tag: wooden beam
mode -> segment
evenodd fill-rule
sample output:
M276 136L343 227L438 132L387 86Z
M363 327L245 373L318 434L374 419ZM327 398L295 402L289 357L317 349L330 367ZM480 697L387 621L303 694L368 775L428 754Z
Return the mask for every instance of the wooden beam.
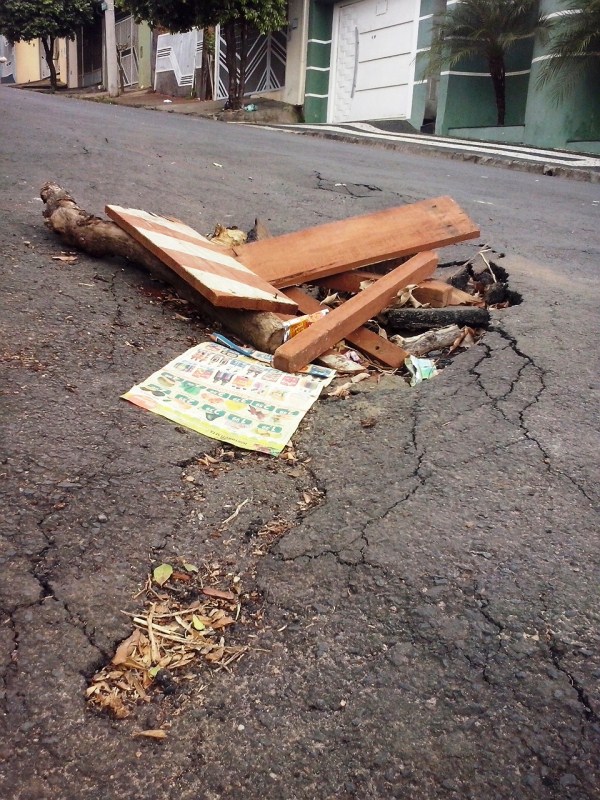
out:
M415 256L401 266L381 277L367 288L330 312L329 314L313 323L310 327L288 340L275 351L273 362L275 368L288 372L294 372L301 368L352 332L391 303L398 291L412 283L417 283L431 276L435 270L438 262L437 254L426 252Z
M327 224L273 238L234 247L234 251L244 264L274 286L281 287L291 286L398 257L436 248L479 236L479 229L451 197L438 197L403 206Z
M442 308L449 305L454 289L451 285L442 281L433 279L422 282L412 290L412 296L419 302L434 308Z
M136 209L128 209L107 204L106 209L107 215L184 280L217 307L236 308L254 311L293 311L296 305L288 298L233 257L232 251L214 244L183 223Z
M362 270L355 270L353 271L343 272L323 278L321 278L314 282L318 285L336 292L340 291L355 294L361 290L361 283L378 279L382 275Z
M403 363L405 358L409 355L407 351L365 327L362 326L342 337L348 342L367 355L394 369L399 368ZM296 302L300 311L304 314L310 314L323 308L318 301L298 287L291 287L283 291L286 295Z

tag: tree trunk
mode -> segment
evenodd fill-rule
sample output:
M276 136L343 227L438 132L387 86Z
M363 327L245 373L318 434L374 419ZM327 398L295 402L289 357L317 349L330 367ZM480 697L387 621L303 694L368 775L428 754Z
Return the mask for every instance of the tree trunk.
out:
M240 27L240 72L238 88L239 109L243 106L244 95L245 93L246 75L248 55L248 24L243 20L239 23Z
M53 57L54 53L55 37L51 36L43 36L41 40L43 47L45 56L50 73L50 83L52 92L55 92L57 88L57 77L56 68Z
M115 223L92 215L77 206L74 200L64 189L53 183L46 183L39 193L46 206L43 213L48 227L60 236L65 243L95 257L118 256L142 266L155 278L174 287L179 295L195 305L206 316L220 323L236 334L245 342L264 352L273 353L283 342L283 326L280 318L270 312L255 312L216 308Z
M213 52L211 53L208 42L212 41L213 35L209 28L204 28L203 35L202 58L199 80L196 89L197 97L201 100L210 100L214 99L212 77Z
M226 46L226 63L228 71L228 109L235 110L241 108L241 103L239 97L239 90L240 74L238 62L238 52L236 23L232 21L227 23L223 26L223 30Z
M504 58L501 55L496 57L490 57L489 62L490 72L493 84L497 111L497 126L504 126L505 122L506 100L506 78Z

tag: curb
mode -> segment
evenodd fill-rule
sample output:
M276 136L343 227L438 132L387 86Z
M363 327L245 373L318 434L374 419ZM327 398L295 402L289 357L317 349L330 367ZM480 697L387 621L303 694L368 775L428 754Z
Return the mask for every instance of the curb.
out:
M550 177L561 177L582 182L600 183L600 172L557 165L538 163L530 163L516 159L495 157L455 151L438 150L430 146L422 146L412 143L383 141L328 131L293 130L286 128L286 132L290 132L300 135L345 142L345 143L367 145L387 150L412 153L468 162L486 166L503 167ZM283 130L275 125L270 125L270 129ZM260 123L254 123L256 127L260 127Z

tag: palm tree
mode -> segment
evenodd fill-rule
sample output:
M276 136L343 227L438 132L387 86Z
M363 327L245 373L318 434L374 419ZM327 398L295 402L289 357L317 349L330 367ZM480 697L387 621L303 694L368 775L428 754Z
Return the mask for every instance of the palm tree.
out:
M431 50L429 71L433 74L440 72L443 67L452 67L469 58L478 57L484 59L487 64L493 85L497 112L497 126L503 126L505 122L506 106L506 56L517 42L530 36L543 23L538 11L538 0L460 0L452 8L437 18Z
M550 40L550 44L540 72L538 80L540 86L552 82L558 98L562 98L572 85L575 78L588 65L591 58L600 59L600 0L572 0L566 6L563 12L551 19L548 24Z

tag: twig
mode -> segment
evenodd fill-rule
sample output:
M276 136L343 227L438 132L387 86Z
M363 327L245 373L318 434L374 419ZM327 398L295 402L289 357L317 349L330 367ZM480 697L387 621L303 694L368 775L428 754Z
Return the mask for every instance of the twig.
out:
M149 640L150 640L151 650L151 655L152 663L155 664L160 660L160 651L157 644L152 625L152 618L155 608L155 604L151 603L146 622Z
M485 256L484 254L485 252L489 252L489 248L485 250L481 250L479 254L480 254L490 273L493 279L494 283L497 283L497 279L492 269L491 265L489 261Z
M223 531L230 521L237 517L241 510L250 500L250 498L247 498L239 504L233 513L222 522L219 527L219 530Z

